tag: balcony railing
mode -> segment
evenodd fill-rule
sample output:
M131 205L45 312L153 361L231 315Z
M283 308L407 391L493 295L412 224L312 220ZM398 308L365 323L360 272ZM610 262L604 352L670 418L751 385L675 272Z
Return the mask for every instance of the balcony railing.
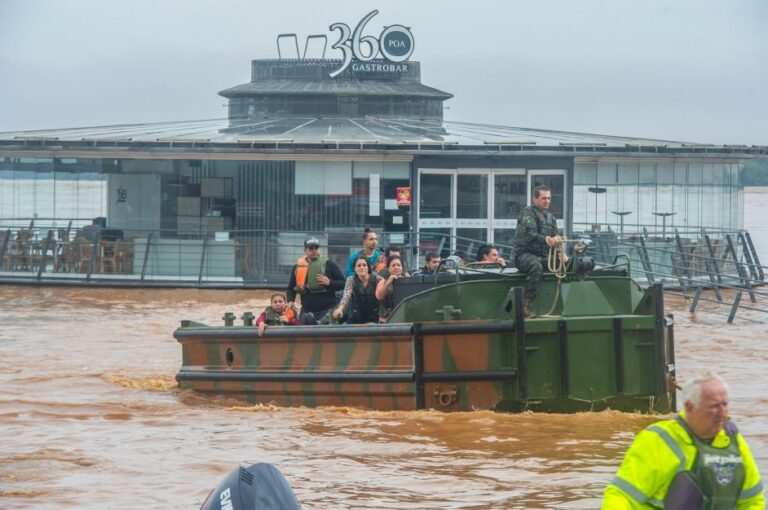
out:
M322 253L336 262L343 271L349 255L361 249L360 236L362 231L328 231L320 232L261 230L247 230L223 232L192 232L180 236L178 231L113 229L89 225L75 227L76 222L55 223L37 219L21 225L0 224L0 281L34 280L42 282L85 283L107 285L281 288L287 284L291 268L303 253L303 240L311 235L320 239ZM685 290L700 287L720 288L730 283L743 288L764 282L765 273L747 231L716 231L709 229L671 230L667 232L650 231L646 228L631 234L592 230L570 235L591 240L589 252L600 262L610 265L618 256L628 260L634 277L644 282L664 281L668 285ZM429 232L407 233L379 233L380 248L393 244L399 245L407 266L413 270L422 265L425 253L432 252L444 258L458 250L465 252L471 260L483 241ZM510 259L511 245L498 245L501 257Z

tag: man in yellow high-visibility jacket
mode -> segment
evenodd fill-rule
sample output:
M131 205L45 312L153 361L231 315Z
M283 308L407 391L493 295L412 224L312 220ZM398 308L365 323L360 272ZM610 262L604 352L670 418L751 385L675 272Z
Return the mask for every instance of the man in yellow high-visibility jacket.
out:
M640 432L627 452L617 474L605 490L602 509L643 509L664 508L668 510L724 509L761 510L765 508L764 492L759 473L747 443L728 419L728 389L724 381L715 373L707 371L685 384L681 390L685 411L671 419L655 423Z

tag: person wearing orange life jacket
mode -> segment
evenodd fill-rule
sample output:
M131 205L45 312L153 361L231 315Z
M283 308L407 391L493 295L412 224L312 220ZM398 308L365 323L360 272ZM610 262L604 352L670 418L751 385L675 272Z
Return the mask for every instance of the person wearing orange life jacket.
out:
M733 423L728 420L728 390L724 381L715 373L708 370L685 384L682 389L685 410L671 419L658 422L641 431L627 452L617 474L605 490L602 508L611 510L663 508L667 510L727 509L756 510L765 508L764 490L757 467L747 444Z
M285 294L277 293L272 295L270 300L271 304L260 314L255 323L258 328L258 333L261 337L268 326L293 325L299 325L298 315L293 307L288 307Z
M325 257L321 256L319 240L315 237L308 237L304 243L304 256L299 259L293 268L286 293L289 307L293 306L296 296L301 296L301 304L300 323L307 323L322 322L330 309L335 305L336 299L335 291L343 290L345 282L344 277L336 263Z

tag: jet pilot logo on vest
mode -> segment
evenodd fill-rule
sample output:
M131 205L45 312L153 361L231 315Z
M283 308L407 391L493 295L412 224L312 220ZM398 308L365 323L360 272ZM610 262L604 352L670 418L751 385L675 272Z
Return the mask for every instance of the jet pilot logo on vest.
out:
M704 466L708 467L714 471L716 477L716 481L721 485L727 485L732 482L736 466L743 463L742 457L735 455L722 455L704 454L703 459Z

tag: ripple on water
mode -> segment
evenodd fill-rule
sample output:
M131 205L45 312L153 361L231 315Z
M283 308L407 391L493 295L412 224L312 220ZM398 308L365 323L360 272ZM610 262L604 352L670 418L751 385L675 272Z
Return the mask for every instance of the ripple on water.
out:
M171 334L181 318L219 324L224 311L259 310L268 303L269 292L233 291L102 289L47 289L0 286L0 431L0 493L4 507L108 507L121 500L121 510L157 507L177 509L198 507L213 486L237 465L261 461L274 463L286 476L305 508L324 509L354 508L379 509L445 508L483 510L494 508L593 508L636 432L659 418L611 411L568 415L524 413L515 415L483 411L447 414L436 411L398 412L368 411L350 407L284 408L267 405L245 406L240 401L205 396L178 389L174 380L181 354ZM765 378L762 360L768 358L765 326L743 322L730 326L704 306L694 319L687 312L688 301L673 298L666 301L676 318L677 363L682 381L695 370L715 363L732 385L732 411L751 445L763 473L768 472L768 402L762 390ZM100 495L83 506L83 487L100 486ZM46 310L43 321L29 309ZM16 322L18 318L34 322L34 327Z

